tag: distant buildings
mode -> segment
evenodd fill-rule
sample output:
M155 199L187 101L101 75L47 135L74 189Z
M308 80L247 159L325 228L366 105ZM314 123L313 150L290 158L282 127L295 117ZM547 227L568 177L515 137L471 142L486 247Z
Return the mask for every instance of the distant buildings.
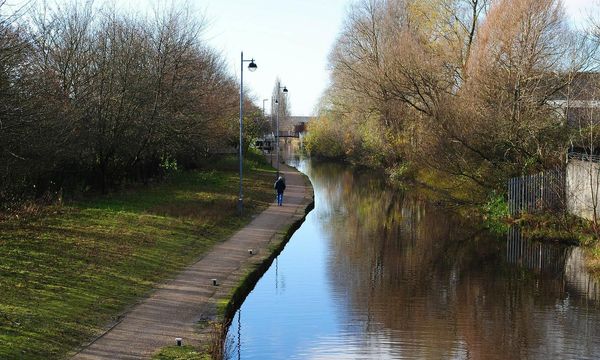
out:
M574 75L569 84L556 93L547 103L554 105L566 121L568 125L572 127L583 128L593 124L600 124L600 73L592 72L582 72Z

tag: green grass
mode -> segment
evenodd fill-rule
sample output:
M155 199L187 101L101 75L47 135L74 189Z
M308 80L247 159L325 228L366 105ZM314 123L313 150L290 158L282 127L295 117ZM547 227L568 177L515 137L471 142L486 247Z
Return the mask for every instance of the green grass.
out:
M188 346L184 346L180 347L173 346L171 347L166 347L160 350L157 354L152 357L152 360L211 360L210 356L205 354L203 355L196 350L192 347Z
M273 200L272 187L274 173L255 158L247 166L245 178L245 216L241 218L236 215L238 175L229 164L230 160L218 162L209 170L175 174L163 183L144 188L59 206L48 207L35 214L0 221L0 359L46 359L65 358L69 352L96 336L139 298L147 294L156 283L170 277L249 221L252 215L262 210Z
M596 235L594 233L590 222L581 218L571 215L563 213L553 213L549 212L541 214L522 214L519 219L513 220L522 228L522 234L530 240L546 242L552 242L570 245L582 246L586 248L593 248L597 243Z

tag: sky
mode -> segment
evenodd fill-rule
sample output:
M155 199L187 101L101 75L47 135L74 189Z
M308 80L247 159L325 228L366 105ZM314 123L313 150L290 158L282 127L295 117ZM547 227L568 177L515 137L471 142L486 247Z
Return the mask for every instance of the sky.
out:
M224 55L235 74L239 77L240 67L240 52L244 51L244 59L254 58L259 69L252 73L244 70L244 86L255 99L257 105L262 106L262 99L269 99L265 104L267 114L270 108L270 98L278 76L281 80L281 85L288 88L288 98L293 115L306 116L313 114L319 99L328 83L327 60L330 49L334 42L340 29L349 0L201 0L209 26L206 32L206 38L210 44Z
M281 85L289 88L288 97L292 114L298 116L306 116L315 114L319 99L329 83L328 62L328 55L342 27L346 11L354 0L170 0L177 4L189 4L196 16L206 18L207 26L203 35L208 44L221 53L226 60L232 74L239 78L240 68L240 54L243 50L245 59L255 59L258 69L252 73L248 72L245 63L244 80L244 90L254 101L257 106L262 107L263 99L270 99L264 104L269 114L271 96L277 77L281 78ZM574 22L580 24L593 13L590 8L600 0L564 0L568 14ZM110 1L136 12L150 11L156 2L167 3L167 0L96 0L96 4ZM17 3L25 0L8 0L9 3Z

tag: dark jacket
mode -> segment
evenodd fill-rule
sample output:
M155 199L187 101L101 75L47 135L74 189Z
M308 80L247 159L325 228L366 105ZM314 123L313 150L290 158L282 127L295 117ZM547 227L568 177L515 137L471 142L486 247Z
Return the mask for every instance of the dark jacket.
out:
M274 187L277 191L279 194L283 193L286 187L285 182L283 179L279 179L275 182Z

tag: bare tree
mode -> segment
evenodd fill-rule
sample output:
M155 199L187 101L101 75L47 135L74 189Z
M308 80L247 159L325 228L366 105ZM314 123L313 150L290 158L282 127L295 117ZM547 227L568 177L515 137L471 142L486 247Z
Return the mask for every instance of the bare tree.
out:
M364 0L357 3L349 10L345 26L331 54L332 84L327 96L327 111L339 114L335 117L349 133L361 131L361 124L373 124L373 119L378 119L379 126L369 126L379 132L386 165L409 161L415 166L447 173L483 190L502 187L507 176L553 165L559 163L567 141L565 126L551 104L552 97L568 84L569 80L586 62L578 35L568 27L561 0L532 1L445 0L426 2L403 0ZM371 130L361 133L359 143L369 138Z
M21 19L0 18L0 95L2 110L0 118L0 162L5 169L0 176L0 203L11 194L38 194L53 189L93 186L105 191L125 181L147 180L164 172L164 165L179 162L185 166L194 166L198 157L206 157L211 149L236 134L237 114L236 81L228 72L223 58L204 43L201 37L205 22L195 18L184 8L173 7L157 11L155 17L149 20L121 13L114 7L76 1L69 3L44 4Z

